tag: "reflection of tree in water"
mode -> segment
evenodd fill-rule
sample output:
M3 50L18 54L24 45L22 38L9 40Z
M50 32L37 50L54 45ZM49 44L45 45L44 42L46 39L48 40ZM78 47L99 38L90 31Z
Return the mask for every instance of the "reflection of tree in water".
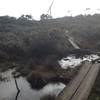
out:
M16 77L14 77L15 81L16 89L17 89L17 93L15 99L16 100L18 100L18 96L20 92L20 90L17 83Z
M19 90L16 95L15 100L18 100L18 96L20 92Z

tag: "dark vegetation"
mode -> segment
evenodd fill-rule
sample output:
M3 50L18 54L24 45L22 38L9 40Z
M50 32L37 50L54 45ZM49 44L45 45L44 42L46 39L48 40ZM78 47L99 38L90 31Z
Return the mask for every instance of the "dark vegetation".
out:
M88 99L89 100L100 100L100 70L96 80L92 90Z
M86 49L92 49L99 50L99 42L100 36L99 31L100 27L100 23L99 18L100 20L100 15L96 15L90 16L91 15L85 16L80 15L76 17L67 17L55 19L44 20L38 21L34 20L30 20L24 16L22 16L17 19L13 17L5 16L0 17L0 57L1 59L4 58L14 61L19 60L20 61L26 62L27 60L32 61L35 63L41 62L41 58L45 59L46 58L50 57L50 55L55 58L60 57L63 55L64 55L69 51L73 49L73 48L68 41L66 35L65 30L69 30L69 32L75 39L81 48ZM40 61L39 60L40 57Z
M81 65L76 67L77 68L69 68L65 70L66 69L62 69L59 65L56 64L58 63L54 64L56 63L50 64L49 62L49 65L43 67L43 66L38 67L38 70L37 68L35 69L28 75L27 79L33 89L39 89L43 88L46 84L51 83L57 83L61 82L66 85L75 77L75 74L76 76L78 72L81 67Z
M4 71L10 68L16 68L16 71L20 73L21 75L26 76L30 76L30 74L34 73L34 77L35 75L36 71L41 77L46 74L49 78L47 79L51 80L53 79L49 77L54 75L57 76L52 80L54 81L59 81L60 77L56 79L56 77L61 76L54 72L59 68L59 66L57 60L60 59L73 51L74 49L71 45L67 39L67 37L65 31L68 30L70 35L74 38L76 43L80 46L81 50L79 51L74 51L76 53L79 55L84 53L88 53L91 51L99 51L100 49L100 17L99 13L94 15L89 15L85 16L81 15L74 17L66 17L54 19L42 20L38 21L34 20L31 16L22 15L22 16L18 18L7 16L1 16L0 19L0 71ZM99 85L94 86L95 90L93 88L94 93L100 94L99 88L100 89L99 79L97 83ZM72 77L73 76L69 75L70 77L69 81ZM48 80L46 80L46 85L48 82ZM97 88L99 92L96 91L96 87ZM65 80L62 77L62 81ZM37 76L33 78L39 77L38 76ZM46 79L47 77L43 77ZM98 94L98 98L100 97ZM59 73L63 72L61 71L62 72L57 72ZM45 73L45 74L42 73L46 72ZM71 72L73 71L68 71ZM68 81L67 79L66 82ZM96 100L98 99L93 99Z
M6 52L5 55L0 55L4 57L8 54L9 55L11 55L10 58L14 59L14 57L16 58L15 59L25 56L38 57L43 56L43 57L48 55L57 53L59 54L64 53L64 50L67 51L70 49L71 51L71 47L67 39L66 40L66 35L65 31L66 29L69 30L71 35L75 37L76 41L80 46L81 48L94 49L99 49L99 42L100 34L99 36L100 20L99 22L100 15L89 16L85 16L79 15L81 16L73 17L66 17L57 19L45 20L41 21L29 20L23 17L17 19L13 17L6 16L0 17L0 48L1 52ZM61 53L58 53L59 51ZM14 56L14 55L16 55L18 56Z
M0 81L2 81L2 76L0 74Z
M69 42L68 42L65 31L68 30L70 35L75 38L76 43L83 49L99 50L100 48L100 33L99 35L100 29L100 15L92 15L94 16L89 15L85 16L81 15L74 17L67 17L54 19L44 20L37 21L32 19L31 16L22 15L22 16L18 18L6 16L1 16L0 19L0 61L1 63L6 61L11 62L16 62L27 65L31 67L36 67L34 66L40 65L47 59L51 58L55 60L67 55L68 51L74 50L73 49L73 48ZM23 66L25 65L20 65Z
M40 98L42 99L39 100L56 100L56 96L52 95L46 95Z

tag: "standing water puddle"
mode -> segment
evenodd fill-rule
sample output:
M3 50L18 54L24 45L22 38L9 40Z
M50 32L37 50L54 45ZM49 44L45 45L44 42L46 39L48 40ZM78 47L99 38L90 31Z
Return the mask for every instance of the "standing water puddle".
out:
M49 94L53 95L57 95L62 91L65 86L64 84L60 83L52 84L50 83L43 87L42 89L38 90L31 89L30 85L29 84L26 80L26 79L22 77L18 77L20 78L17 78L18 88L19 86L20 92L18 96L18 100L41 100L39 99L45 95L49 95ZM13 71L14 70L11 70L1 73L3 77L7 77L7 81L4 81L0 82L0 100L15 100L17 93L16 84L15 86L15 81L11 74Z
M19 96L18 94L18 98L17 100L38 100L45 95L56 95L56 96L62 91L65 86L64 84L60 83L52 84L50 83L46 85L41 89L40 90L36 90L31 88L30 85L25 78L21 77L17 78L17 80L18 86L20 90ZM5 78L6 76L7 78L7 80L5 81L1 81L0 84L0 100L15 100L17 93L18 92L16 88L15 81L11 73L15 70L8 70L8 71L0 73L1 76ZM85 61L86 60L91 61L99 58L99 56L97 55L93 55L93 54L91 55L85 55L85 56L81 58L75 58L77 57L73 56L72 55L67 57L60 60L59 63L63 69L67 69L69 67L73 68L78 65L82 63L81 62Z
M80 58L76 58L75 55L70 55L64 58L63 58L59 61L58 61L61 66L63 69L67 69L68 67L73 68L79 65L81 65L82 62L87 60L88 61L96 60L96 59L100 58L99 56L95 54L90 54L92 55L86 55Z

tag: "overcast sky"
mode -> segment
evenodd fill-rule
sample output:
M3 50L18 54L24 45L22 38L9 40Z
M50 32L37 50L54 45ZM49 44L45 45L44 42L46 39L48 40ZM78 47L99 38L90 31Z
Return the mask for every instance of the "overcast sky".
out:
M0 16L5 15L15 16L18 17L23 14L30 14L32 15L34 19L39 19L40 15L44 13L46 14L49 7L52 1L53 0L0 0ZM60 17L69 15L73 14L71 15L76 15L81 13L83 14L85 9L87 8L91 8L92 11L87 11L90 13L94 13L96 9L97 11L97 8L99 13L100 11L100 0L54 0L54 3L52 7L52 15L55 19L55 17ZM71 12L68 13L69 9Z

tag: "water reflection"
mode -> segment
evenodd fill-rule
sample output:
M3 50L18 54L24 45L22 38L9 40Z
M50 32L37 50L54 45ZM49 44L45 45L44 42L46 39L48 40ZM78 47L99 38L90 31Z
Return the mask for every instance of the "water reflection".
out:
M73 68L74 68L79 65L81 65L82 62L87 60L88 61L92 61L97 59L100 58L99 56L95 54L90 54L92 55L84 55L84 56L80 58L81 57L76 57L76 55L70 55L66 57L61 59L61 60L58 61L61 66L63 69L67 69L68 67Z
M18 95L18 100L40 100L41 97L45 95L51 94L52 95L58 95L62 90L65 86L64 84L60 83L52 84L50 83L45 86L40 90L36 90L32 89L31 88L29 84L26 80L25 78L21 77L20 76L17 80L18 86L20 90L19 97ZM15 100L15 98L17 93L16 84L15 86L15 81L11 74L14 70L9 70L9 71L2 73L1 73L3 77L7 77L8 81L4 81L0 82L0 100Z
M40 100L41 97L45 95L56 95L56 96L62 91L65 86L64 84L60 83L51 84L51 83L46 84L42 89L38 90L33 89L31 88L29 83L25 80L27 79L22 77L17 78L17 83L20 90L19 96L18 93L18 91L17 91L15 83L15 79L14 79L12 74L11 73L15 71L14 68L13 70L9 70L5 72L0 73L0 74L2 77L3 78L7 80L5 81L0 82L0 100L15 100L16 96L18 95L18 100ZM77 58L73 56L71 56L61 59L59 62L62 68L65 69L69 66L72 67L74 66L75 68L75 65L79 64L83 61L87 60L91 61L100 57L96 55L86 55L82 58Z

